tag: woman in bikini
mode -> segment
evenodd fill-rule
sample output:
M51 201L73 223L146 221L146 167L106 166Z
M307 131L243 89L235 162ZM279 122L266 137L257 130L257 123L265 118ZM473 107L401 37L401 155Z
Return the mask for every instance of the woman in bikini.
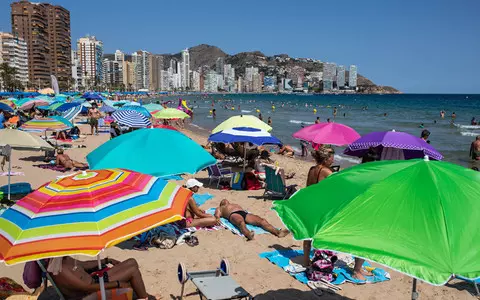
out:
M209 227L214 226L220 224L219 219L212 215L206 213L198 207L193 197L189 199L185 212L186 227ZM192 178L192 179L187 180L185 187L189 189L194 193L198 192L200 187L203 187L203 184L197 180Z

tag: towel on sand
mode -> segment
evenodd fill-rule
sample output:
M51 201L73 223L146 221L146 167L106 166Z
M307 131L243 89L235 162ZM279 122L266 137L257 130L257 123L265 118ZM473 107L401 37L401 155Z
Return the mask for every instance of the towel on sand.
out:
M208 193L204 194L195 194L194 193L193 198L198 206L200 206L204 204L210 199L214 197L214 196Z
M233 233L240 236L244 236L239 230L238 228L225 218L221 218L221 222L224 227L229 230ZM246 226L248 230L252 231L256 234L262 234L269 233L263 229L259 227L248 224ZM207 210L206 209L206 213L214 215L215 211L215 208L211 208Z
M24 172L12 172L14 171L10 172L10 176L25 176ZM7 172L0 172L0 176L8 176L9 174L8 170Z
M258 255L262 258L267 258L271 262L284 270L288 266L293 264L291 259L299 256L303 256L303 250L292 250L288 249L286 250L277 250L269 252L264 252ZM341 259L339 258L335 265L334 272L337 276L335 280L330 283L337 285L343 284L345 282L359 283L358 280L352 277L352 270L346 263L342 263ZM379 268L373 268L366 260L363 266L366 270L371 270L371 273L375 276L366 276L368 283L375 283L385 281L390 279L389 273ZM309 280L308 279L305 272L300 272L302 273L289 274L302 283L307 284ZM311 256L313 256L313 251Z
M47 169L55 171L65 173L63 172L72 171L65 168L65 167L53 164L39 164L33 166L38 167L42 169ZM73 171L86 170L89 168L87 167L85 168L74 168Z

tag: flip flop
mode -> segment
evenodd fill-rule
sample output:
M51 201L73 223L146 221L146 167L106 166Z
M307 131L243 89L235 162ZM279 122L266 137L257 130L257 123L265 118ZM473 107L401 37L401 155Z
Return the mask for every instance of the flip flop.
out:
M289 265L284 267L284 269L286 272L294 274L299 273L306 271L306 268L299 264L293 263Z
M185 237L185 242L188 246L193 247L199 245L199 242L197 237L192 235L190 236L186 238Z
M308 281L307 286L310 287L315 294L315 295L320 296L324 295L323 294L323 291L321 289L317 288L314 281Z

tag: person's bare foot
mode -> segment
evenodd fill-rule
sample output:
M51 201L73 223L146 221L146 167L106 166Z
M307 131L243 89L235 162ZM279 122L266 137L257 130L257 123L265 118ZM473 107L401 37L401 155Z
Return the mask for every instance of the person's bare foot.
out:
M254 235L255 235L253 231L249 231L249 234L246 235L248 241L250 241L254 239Z
M282 230L279 230L277 237L282 238L286 236L290 233L289 230L285 229L280 229Z
M366 281L366 279L362 273L361 271L354 271L352 275L352 277L358 280L365 281Z

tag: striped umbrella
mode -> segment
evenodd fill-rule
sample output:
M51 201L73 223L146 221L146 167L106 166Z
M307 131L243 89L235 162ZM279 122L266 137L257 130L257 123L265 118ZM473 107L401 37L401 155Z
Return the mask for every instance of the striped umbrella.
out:
M15 102L18 99L12 98L8 98L10 99L6 99L0 100L0 103L3 103L7 105L12 108L15 108L16 107Z
M140 128L149 127L152 125L149 119L140 113L136 111L128 110L120 111L118 110L112 114L113 119L118 123L129 127L136 128Z
M9 265L45 258L72 255L81 255L96 256L104 249L110 247L152 228L171 222L182 219L185 207L192 193L188 190L174 184L152 176L121 169L102 170L78 172L66 177L49 182L19 201L0 216L0 260Z
M31 98L33 99L20 100L17 105L19 110L28 110L34 107L45 105L48 105L52 102L50 101L45 99L41 99Z
M64 112L63 111L62 117L71 122L72 122L75 117L80 113L82 109L82 105L78 105L78 106L73 107L68 110Z
M146 117L149 118L151 118L151 114L150 113L145 107L136 105L125 105L121 107L118 110L122 111L127 110L132 110L140 113Z
M23 124L19 129L24 131L33 132L43 132L48 130L57 131L61 131L69 129L73 127L73 124L69 121L62 117L56 116L51 117L38 119L33 119Z

